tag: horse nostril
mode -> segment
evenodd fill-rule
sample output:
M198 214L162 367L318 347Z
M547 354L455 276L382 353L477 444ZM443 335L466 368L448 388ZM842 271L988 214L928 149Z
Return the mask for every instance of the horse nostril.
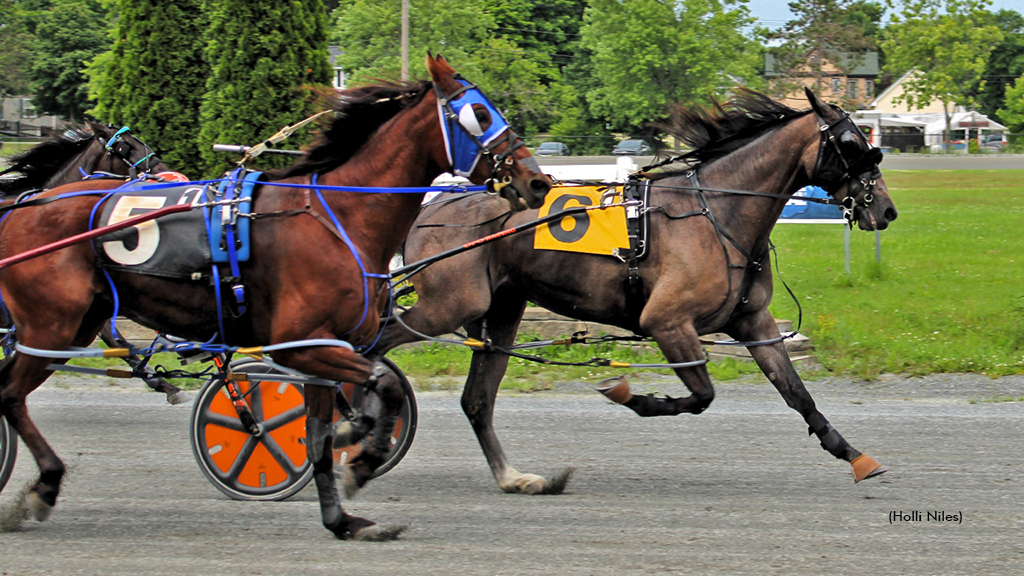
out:
M542 197L547 194L551 187L549 183L545 179L537 178L530 179L529 185L531 190L536 197Z
M887 208L884 213L884 217L887 222L890 222L896 220L898 216L898 211L894 208Z

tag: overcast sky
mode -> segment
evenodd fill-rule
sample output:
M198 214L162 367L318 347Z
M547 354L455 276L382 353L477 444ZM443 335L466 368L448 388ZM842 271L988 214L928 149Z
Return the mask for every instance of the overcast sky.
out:
M788 7L789 0L749 0L748 5L752 15L759 20L758 24L773 27L781 26L792 17ZM993 0L990 10L995 11L1003 9L1014 10L1024 14L1024 0Z

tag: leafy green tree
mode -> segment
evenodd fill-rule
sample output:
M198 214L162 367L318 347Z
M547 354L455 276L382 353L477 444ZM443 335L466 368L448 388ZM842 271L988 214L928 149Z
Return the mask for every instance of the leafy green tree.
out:
M590 0L581 31L584 47L592 51L594 72L601 82L585 95L593 114L607 119L616 130L636 132L653 122L666 119L670 103L684 104L707 103L710 94L721 94L738 83L757 83L758 46L740 32L742 28L753 22L745 5L728 0Z
M414 79L427 76L423 58L427 51L442 54L460 71L475 82L479 82L479 67L471 56L479 49L491 52L498 50L509 59L508 47L485 47L485 39L493 37L494 19L486 10L485 0L417 0L410 3L410 32L409 36L410 74ZM332 21L330 36L332 43L339 45L343 51L339 61L354 82L365 82L383 78L396 78L401 67L400 40L400 2L396 0L343 0L331 16Z
M828 87L832 66L844 75L863 63L863 53L876 47L873 39L883 12L881 6L870 2L845 0L806 0L788 4L795 17L779 30L761 32L767 40L780 43L769 51L774 58L774 72L779 75L772 81L772 92L779 97L792 93L803 84L802 80L809 76L814 79L812 87L819 94L824 93Z
M116 124L130 126L170 167L191 174L200 172L201 162L198 138L200 124L199 110L209 68L203 58L202 43L204 24L200 11L202 0L117 0L120 16L117 22L112 50L93 60L90 68L91 84L97 105L91 113L102 120Z
M26 64L29 58L31 48L32 36L28 32L27 27L15 3L10 0L0 0L0 97L8 95L22 95L27 94L29 89L28 68Z
M1013 80L1024 73L1024 16L1011 10L1001 10L993 15L993 22L1003 34L1003 40L993 50L987 62L984 74L985 85L978 88L977 100L978 110L1002 122L1002 118L996 110L1003 104L1007 88Z
M202 128L199 140L204 165L211 174L217 174L231 167L230 159L211 150L212 143L254 144L275 133L283 126L293 124L314 113L313 91L330 83L331 74L327 50L326 13L322 0L294 0L287 2L272 0L206 0L207 30L205 56L211 68L200 113ZM274 159L261 160L268 165L275 165ZM294 137L292 144L301 144L301 137Z
M90 107L88 85L84 72L85 63L108 48L107 26L104 12L99 2L88 0L55 0L52 7L43 14L36 29L36 39L30 74L34 94L33 103L37 111L44 114L63 115L73 121L80 121Z
M1012 134L1024 134L1024 74L1017 79L1013 85L1006 88L1004 104L998 111L999 116Z
M890 8L896 11L886 31L883 46L887 54L887 68L898 74L915 68L917 72L903 81L904 94L895 100L906 103L912 108L921 108L933 101L943 102L945 110L945 140L948 147L951 115L955 105L971 106L976 87L984 88L984 81L979 79L984 73L988 57L1003 36L999 28L991 23L991 14L986 10L991 0L888 0Z
M550 86L558 80L558 72L547 49L527 50L513 40L517 26L526 26L522 22L515 24L508 7L492 0L418 0L410 4L410 75L416 79L427 76L422 57L428 51L444 55L459 72L482 88L518 131L527 133L543 129L552 122ZM339 60L354 83L384 78L396 78L401 67L399 2L392 0L346 0L332 14L331 40L341 47L344 53ZM505 19L504 34L495 26L496 13Z
M565 66L572 60L579 38L579 31L586 2L574 0L488 0L489 10L495 20L495 33L507 38L513 42L530 57L537 57L561 68Z

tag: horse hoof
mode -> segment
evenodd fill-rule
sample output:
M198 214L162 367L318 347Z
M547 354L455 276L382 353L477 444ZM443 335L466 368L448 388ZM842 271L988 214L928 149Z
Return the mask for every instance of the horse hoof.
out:
M609 399L618 404L624 404L632 398L632 393L628 383L624 377L620 376L617 376L600 381L595 389Z
M45 502L35 491L28 493L27 499L29 509L34 519L40 522L46 521L49 517L52 511L53 507Z
M500 488L507 493L542 494L547 483L543 477L533 474L522 474L510 468L506 477L509 479L499 483Z
M167 394L167 402L171 405L178 405L185 404L191 402L192 397L183 391L179 391L172 394Z
M859 482L865 479L880 475L888 471L882 465L872 458L864 454L851 461L852 470L855 482Z

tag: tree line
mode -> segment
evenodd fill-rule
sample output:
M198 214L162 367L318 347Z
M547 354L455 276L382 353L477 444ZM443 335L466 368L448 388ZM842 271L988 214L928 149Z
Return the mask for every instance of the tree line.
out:
M879 89L911 68L920 70L906 97L911 104L931 100L974 106L1019 132L1024 129L1024 17L1013 11L990 12L990 0L806 0L789 4L794 18L774 31L758 24L743 1L725 0L410 0L410 67L413 78L427 77L421 60L427 51L442 54L504 109L518 132L566 142L578 153L607 153L619 136L641 137L656 145L662 128L673 121L672 106L709 105L740 85L782 96L800 76L823 76L822 61L853 68L865 51L877 51L884 70ZM87 117L129 126L145 138L170 165L192 174L213 175L231 165L228 159L209 150L213 142L254 143L321 107L332 75L327 45L341 49L336 64L344 69L349 85L399 77L400 0L0 0L0 94L33 94L36 111L81 121ZM765 57L770 52L779 75L769 83L763 77Z

